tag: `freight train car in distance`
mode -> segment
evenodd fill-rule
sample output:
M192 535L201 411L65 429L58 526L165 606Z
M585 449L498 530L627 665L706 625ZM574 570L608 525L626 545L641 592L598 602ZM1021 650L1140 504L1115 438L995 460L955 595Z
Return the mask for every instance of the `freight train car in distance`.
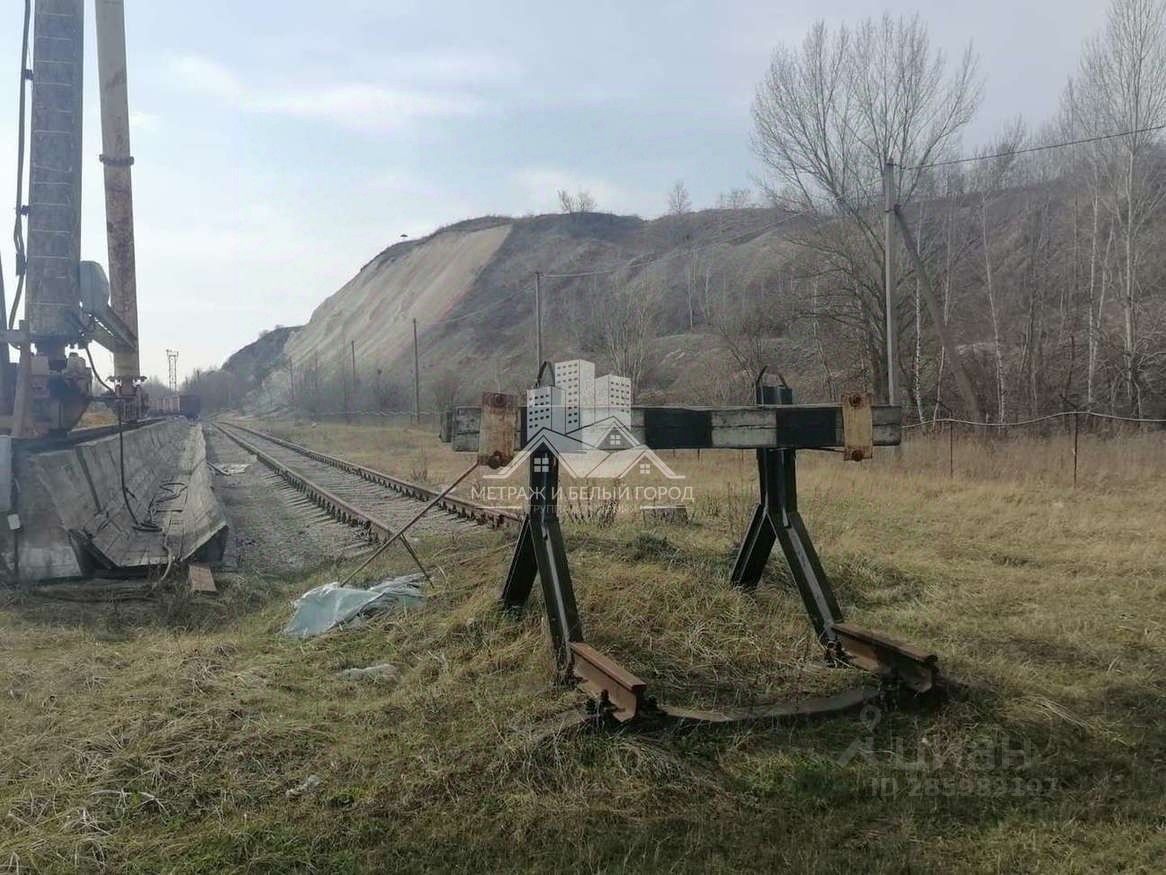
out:
M171 395L159 399L155 408L158 413L164 416L181 416L193 421L197 420L201 413L201 398L198 394L186 393Z

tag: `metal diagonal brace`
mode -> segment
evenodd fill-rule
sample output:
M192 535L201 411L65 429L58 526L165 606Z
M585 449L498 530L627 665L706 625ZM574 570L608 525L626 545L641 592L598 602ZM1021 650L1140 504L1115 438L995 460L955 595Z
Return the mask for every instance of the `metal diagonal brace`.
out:
M757 449L757 457L760 491L760 499L731 573L731 581L737 586L752 588L757 587L775 542L779 543L819 639L826 645L836 640L833 625L842 620L842 613L798 509L796 477L796 449ZM756 388L756 401L761 406L793 404L793 391L787 386L768 383L760 376Z
M571 681L573 658L570 644L583 642L583 629L579 617L557 510L557 495L559 476L559 461L549 449L540 446L530 457L530 503L511 562L501 598L504 610L514 613L520 612L529 598L536 575L540 581L551 633L557 672L561 682Z
M501 596L503 609L510 613L520 613L529 598L536 575L540 581L551 634L558 680L565 683L574 680L572 644L583 644L583 630L579 616L558 514L559 460L547 444L538 444L528 456L530 499ZM507 462L515 449L507 431L517 427L517 407L505 401L505 397L487 394L482 397L486 443L479 450L479 462ZM540 368L536 386L554 382L553 365L544 361Z

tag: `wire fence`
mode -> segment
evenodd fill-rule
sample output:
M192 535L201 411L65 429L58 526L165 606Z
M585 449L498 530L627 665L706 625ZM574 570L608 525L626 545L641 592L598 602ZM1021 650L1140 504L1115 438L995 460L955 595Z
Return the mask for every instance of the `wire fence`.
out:
M951 416L904 425L904 442L900 452L876 454L875 465L891 465L905 474L924 474L975 481L992 481L1094 490L1143 489L1150 483L1166 485L1166 419L1125 416L1084 410L1069 410L1011 422L978 422ZM295 413L295 417L321 423L381 427L413 427L436 433L448 430L447 411L422 410L419 422L413 410L362 410Z
M1042 479L1080 485L1083 479L1100 483L1142 479L1158 469L1166 458L1166 419L1126 416L1086 410L1069 410L1011 422L981 422L949 417L904 425L906 445L925 445L931 451L926 460L934 467L946 462L948 475ZM916 461L927 454L916 453Z

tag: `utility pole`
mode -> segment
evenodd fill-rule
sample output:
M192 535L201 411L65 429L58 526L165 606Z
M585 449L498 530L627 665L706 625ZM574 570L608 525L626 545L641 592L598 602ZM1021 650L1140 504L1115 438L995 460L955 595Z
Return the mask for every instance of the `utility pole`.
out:
M414 367L415 409L415 423L420 424L420 383L418 333L417 321L414 317L413 322Z
M963 364L959 349L946 324L940 304L931 279L923 260L921 251L899 206L895 204L894 209L894 216L909 256L921 281L920 285L935 328L946 356L949 361L960 393L967 409L976 421L983 421L983 416L974 389Z
M178 371L177 366L179 354L176 350L167 349L166 354L168 359L169 371L169 388L172 393L178 394Z
M542 311L541 284L541 272L536 271L535 278L535 311L536 333L536 353L537 357L536 366L536 373L541 369L543 362Z
M886 342L886 403L893 405L898 403L896 380L897 346L897 323L895 311L897 273L895 261L896 250L895 229L895 163L888 156L883 169L884 208L885 300L886 320L885 324Z

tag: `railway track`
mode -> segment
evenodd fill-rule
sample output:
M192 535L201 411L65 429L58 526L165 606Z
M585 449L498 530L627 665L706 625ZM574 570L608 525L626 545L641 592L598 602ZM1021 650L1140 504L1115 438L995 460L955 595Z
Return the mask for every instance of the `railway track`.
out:
M342 522L362 528L377 542L387 540L416 514L420 505L431 501L439 495L439 491L270 435L237 423L215 421L214 427L249 453L330 515ZM520 524L519 518L513 514L447 495L437 503L433 513L418 522L410 534L423 537L430 534L448 534L477 525L501 526Z

